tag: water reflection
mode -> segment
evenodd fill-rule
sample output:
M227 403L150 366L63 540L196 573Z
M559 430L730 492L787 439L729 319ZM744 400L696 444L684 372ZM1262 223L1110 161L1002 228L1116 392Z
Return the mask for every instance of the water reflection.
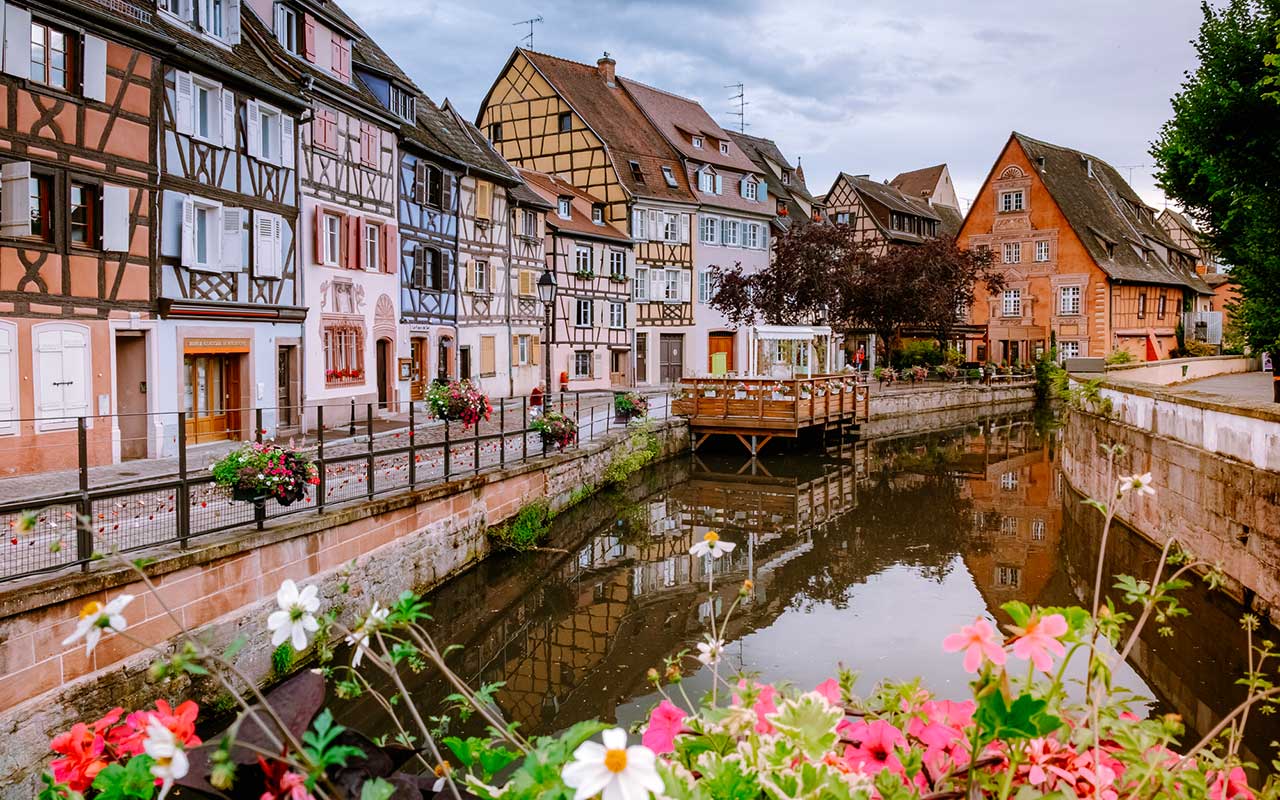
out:
M941 638L980 614L1008 622L999 605L1012 599L1043 606L1086 602L1097 532L1057 473L1055 443L1025 419L1003 419L943 434L851 444L821 453L751 461L707 457L661 466L626 493L593 499L558 520L550 553L490 560L431 594L437 639L465 646L451 657L457 672L472 683L502 681L496 702L528 733L552 732L589 716L633 723L655 703L644 673L702 637L708 610L728 607L745 577L754 580L753 595L728 625L729 659L739 668L808 688L831 676L838 662L860 671L863 692L880 680L918 677L940 696L965 697L969 690L959 657L942 654ZM1243 669L1237 641L1214 649L1201 643L1228 639L1240 611L1224 598L1206 598L1196 589L1186 594L1193 621L1174 639L1145 635L1130 664L1117 667L1116 683L1154 700L1152 711L1180 711L1193 729L1204 730L1242 696L1232 682ZM1155 550L1134 535L1119 533L1107 570L1148 575ZM714 565L715 593L709 600L707 563L687 555L688 546L712 528L739 546ZM339 713L371 734L390 730L371 700L346 703ZM417 704L435 714L449 688L426 672L410 685ZM1275 733L1260 724L1250 742L1258 753ZM691 692L709 687L707 675L693 674Z

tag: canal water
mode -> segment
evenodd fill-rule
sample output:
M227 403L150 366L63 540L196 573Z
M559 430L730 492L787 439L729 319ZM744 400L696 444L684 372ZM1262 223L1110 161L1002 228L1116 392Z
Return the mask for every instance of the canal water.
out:
M502 682L495 698L506 716L528 733L552 733L582 719L600 718L630 725L644 718L659 698L646 681L647 670L701 640L710 607L723 612L747 577L755 585L749 600L735 612L726 632L729 667L808 689L833 676L839 663L860 672L859 691L865 695L880 681L914 678L942 697L962 699L970 696L960 655L943 653L941 639L978 616L1009 622L1000 606L1011 599L1042 606L1090 603L1099 527L1095 512L1084 508L1057 471L1056 437L1027 418L1011 416L924 436L867 441L749 461L730 453L689 457L652 468L624 489L594 497L558 518L546 551L492 558L430 593L437 642L462 645L451 657L455 670L472 685ZM1178 622L1174 637L1161 637L1152 625L1127 663L1116 667L1115 682L1144 699L1134 704L1136 713L1180 713L1188 725L1187 742L1194 741L1243 697L1235 681L1246 669L1240 607L1223 594L1209 595L1198 585L1180 595L1191 616ZM1133 532L1118 530L1109 549L1107 572L1149 577L1159 553ZM337 703L344 721L372 735L392 731L372 699ZM409 681L416 704L428 714L439 714L450 687L427 671ZM705 561L688 556L688 547L710 529L737 546L707 574ZM1280 729L1269 717L1255 716L1247 746L1264 765ZM685 658L690 693L708 688L710 679Z

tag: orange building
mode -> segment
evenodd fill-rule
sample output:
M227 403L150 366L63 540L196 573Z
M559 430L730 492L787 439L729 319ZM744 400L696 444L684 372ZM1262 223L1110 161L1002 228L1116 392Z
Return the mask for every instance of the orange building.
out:
M1195 272L1196 256L1173 243L1155 219L1155 214L1108 163L1082 152L1039 141L1015 132L1011 135L984 182L957 237L960 246L991 250L1005 277L1005 291L991 296L979 285L969 321L987 327L986 340L970 343L970 359L1021 364L1035 359L1056 342L1060 357L1104 356L1116 349L1126 350L1138 360L1165 359L1177 345L1175 333L1182 312L1198 309L1197 299L1213 292Z

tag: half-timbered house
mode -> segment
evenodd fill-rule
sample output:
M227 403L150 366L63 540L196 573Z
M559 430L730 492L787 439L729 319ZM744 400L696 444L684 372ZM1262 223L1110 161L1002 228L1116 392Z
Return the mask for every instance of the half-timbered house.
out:
M692 191L700 204L693 244L696 293L693 305L695 331L686 343L685 374L727 374L744 370L749 362L750 332L730 324L723 314L709 305L716 292L715 269L739 267L749 274L768 267L771 226L777 208L764 177L744 152L696 101L623 78L618 79L655 128L679 154Z
M0 73L0 259L0 454L0 475L63 468L76 465L78 418L85 418L90 464L147 456L157 445L141 412L160 410L148 388L156 370L156 338L151 311L152 188L155 182L153 87L162 40L152 31L150 8L122 0L104 5L72 0L12 0L1 4L4 45Z
M279 66L286 75L300 82L309 104L308 121L300 127L299 177L301 190L300 256L304 277L304 301L309 310L305 326L307 358L303 389L309 405L388 404L407 397L409 381L398 381L400 265L397 223L398 131L403 120L385 106L353 70L353 44L368 37L332 0L244 0L269 26L280 46Z
M901 173L889 181L889 185L898 190L905 196L924 200L941 219L940 229L943 236L953 237L958 233L964 217L950 175L948 165L944 163L928 167Z
M279 435L301 426L303 322L306 316L296 255L299 212L296 130L305 102L295 86L272 67L263 49L277 47L266 28L246 7L231 3L213 18L206 17L207 3L161 3L156 28L176 45L163 64L160 86L158 241L158 306L161 317L158 379L150 383L163 409L186 411L185 432L188 442L248 437L255 426L248 410L261 408L267 435ZM161 418L167 442L174 442L175 418Z
M1104 356L1119 348L1144 361L1165 358L1176 345L1176 328L1184 310L1191 310L1196 295L1213 293L1195 271L1195 255L1172 243L1150 209L1111 165L1087 153L1037 140L1015 132L1010 136L983 183L958 237L959 246L990 250L1006 279L1002 293L992 295L978 285L970 321L986 327L986 340L970 343L969 358L1007 363L1029 362L1056 344L1059 357Z
M827 219L836 224L853 226L859 239L878 254L884 252L890 245L901 244L909 245L945 235L943 219L924 198L909 197L889 184L872 180L869 175L851 175L842 172L838 175L824 199Z
M633 283L635 316L633 376L637 383L675 382L686 370L686 338L695 330L692 299L693 253L690 228L698 206L679 155L654 127L615 75L616 62L606 55L593 66L516 48L481 104L477 121L502 155L513 164L559 176L602 202L605 221L630 235L635 242L636 266ZM688 360L690 370L699 366Z
M555 176L524 169L519 171L528 186L554 207L546 214L546 265L554 272L558 286L552 354L553 369L567 372L569 390L605 389L631 385L631 332L633 314L631 277L634 273L634 253L630 237L604 221L603 202Z

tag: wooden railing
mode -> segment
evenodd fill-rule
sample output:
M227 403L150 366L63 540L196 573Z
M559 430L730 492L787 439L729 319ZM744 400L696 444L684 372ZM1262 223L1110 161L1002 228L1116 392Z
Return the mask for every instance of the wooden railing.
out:
M795 432L803 428L837 422L866 420L869 415L869 396L867 382L854 374L842 375L826 375L792 379L754 378L685 378L679 384L673 407L673 414L688 417L695 427L712 427L748 431Z

